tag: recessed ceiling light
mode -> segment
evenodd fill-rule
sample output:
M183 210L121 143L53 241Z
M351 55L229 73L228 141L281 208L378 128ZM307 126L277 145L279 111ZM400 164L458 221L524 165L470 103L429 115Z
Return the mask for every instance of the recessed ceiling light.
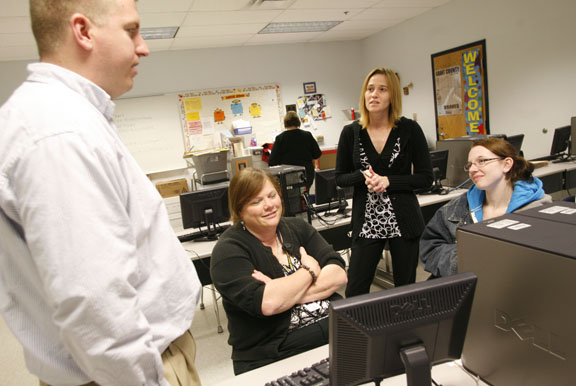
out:
M144 40L165 39L172 39L175 37L179 27L158 27L154 28L140 28L140 32Z
M313 21L311 22L285 22L271 23L258 32L259 34L282 33L311 32L321 32L329 30L343 21Z

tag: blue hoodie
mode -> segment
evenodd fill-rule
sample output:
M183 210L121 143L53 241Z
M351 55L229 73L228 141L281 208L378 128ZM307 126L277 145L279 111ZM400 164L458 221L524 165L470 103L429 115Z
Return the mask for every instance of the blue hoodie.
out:
M533 177L532 180L521 180L514 183L514 189L506 213L510 213L533 201L539 200L543 197L545 193L542 187L542 181L536 177ZM485 200L485 191L479 189L474 185L468 190L467 195L468 204L471 213L478 223L479 222L483 221L483 204Z

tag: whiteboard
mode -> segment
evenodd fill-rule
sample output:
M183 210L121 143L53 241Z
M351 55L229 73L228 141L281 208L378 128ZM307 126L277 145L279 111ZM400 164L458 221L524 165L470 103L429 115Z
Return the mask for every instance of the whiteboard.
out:
M282 126L282 108L279 84L238 87L172 93L156 96L129 98L115 100L116 107L114 120L122 140L143 171L148 174L181 169L189 167L183 157L185 151L200 150L215 147L220 130L230 130L233 121L240 119L248 121L252 127L252 134L259 145L273 141L274 135ZM216 119L218 110L224 119Z
M114 121L118 129L120 136L130 152L145 173L153 173L186 168L188 163L183 159L184 145L178 109L178 99L173 95L156 96L120 99L114 101L116 108L114 116Z

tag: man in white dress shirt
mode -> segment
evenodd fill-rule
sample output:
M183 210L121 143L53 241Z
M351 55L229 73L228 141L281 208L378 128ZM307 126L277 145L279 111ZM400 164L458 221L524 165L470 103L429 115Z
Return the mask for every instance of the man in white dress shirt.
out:
M11 330L22 344L28 369L40 379L42 385L200 385L194 365L195 344L189 329L202 288L194 268L173 232L161 197L140 169L121 141L112 119L114 104L111 100L131 89L140 59L150 53L139 31L139 19L135 0L30 0L31 21L41 60L28 66L29 76L0 109L0 295L0 312Z

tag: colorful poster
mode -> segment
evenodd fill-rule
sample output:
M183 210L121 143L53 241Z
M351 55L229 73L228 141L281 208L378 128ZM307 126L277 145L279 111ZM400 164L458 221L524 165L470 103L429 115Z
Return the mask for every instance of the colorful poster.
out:
M323 120L331 117L330 114L329 109L327 109L326 99L323 94L313 94L299 97L297 101L298 110L298 114L305 124L304 117L308 116L315 120Z
M252 103L249 108L250 116L253 118L260 118L262 115L262 108L260 104L256 103Z
M214 112L214 121L218 124L223 124L223 123L226 119L224 111L220 109L216 109Z
M187 112L192 111L201 111L202 109L202 105L201 98L199 97L191 97L187 98L183 98L183 102L185 107L185 111Z
M233 100L231 105L231 109L234 116L239 116L243 115L243 111L244 111L242 102L238 99L234 100Z

